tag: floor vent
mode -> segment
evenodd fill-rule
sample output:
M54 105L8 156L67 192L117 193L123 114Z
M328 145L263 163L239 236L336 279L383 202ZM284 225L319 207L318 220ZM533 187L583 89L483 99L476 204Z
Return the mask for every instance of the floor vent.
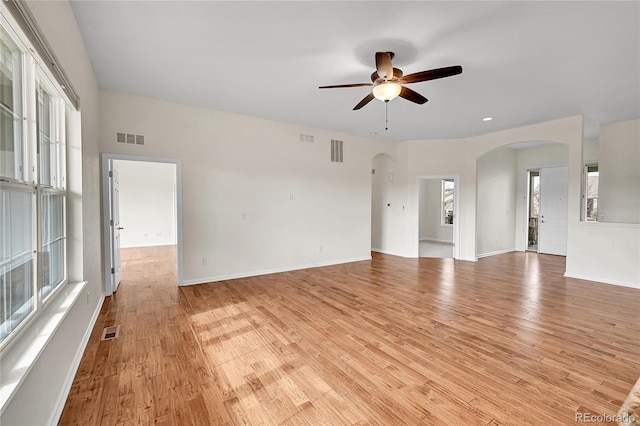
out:
M112 326L104 328L102 337L101 341L111 340L117 338L119 335L120 325L116 325L118 326Z

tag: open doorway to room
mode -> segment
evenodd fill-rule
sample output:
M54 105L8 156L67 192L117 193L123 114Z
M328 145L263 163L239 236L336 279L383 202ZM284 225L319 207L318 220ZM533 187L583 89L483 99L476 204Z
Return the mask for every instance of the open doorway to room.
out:
M418 199L419 205L418 214L419 222L418 226L419 230L419 257L453 258L455 250L455 229L457 225L456 213L456 181L454 177L426 177L418 179Z
M528 170L528 195L527 200L528 210L528 222L527 245L527 250L532 251L538 251L538 227L540 198L540 172L538 169Z
M179 162L171 160L160 160L103 154L103 213L105 277L105 294L109 295L115 292L122 281L128 279L121 264L150 256L160 256L178 266L178 275L180 275L181 232L180 207L180 177Z

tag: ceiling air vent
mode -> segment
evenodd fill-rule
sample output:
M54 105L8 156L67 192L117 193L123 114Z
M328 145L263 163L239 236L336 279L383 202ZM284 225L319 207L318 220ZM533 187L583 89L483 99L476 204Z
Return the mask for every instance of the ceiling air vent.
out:
M333 140L332 138L331 143L331 162L337 162L342 163L343 161L343 141L341 140Z
M301 134L299 135L300 139L300 142L314 143L314 137L313 135Z
M129 144L135 144L135 135L131 134L127 134L126 137L126 143Z
M136 135L135 137L137 146L138 145L144 145L144 136L142 135Z
M121 132L117 132L116 135L116 142L119 143L126 143L126 134Z

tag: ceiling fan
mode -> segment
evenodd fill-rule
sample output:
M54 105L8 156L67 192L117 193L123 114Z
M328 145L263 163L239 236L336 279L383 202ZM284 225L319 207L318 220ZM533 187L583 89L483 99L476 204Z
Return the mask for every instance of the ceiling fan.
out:
M462 73L462 67L459 65L435 69L414 73L404 76L401 70L392 66L393 52L376 52L375 56L376 66L376 70L371 75L371 79L372 83L361 83L337 85L320 86L319 89L336 88L342 88L372 86L373 90L352 109L359 110L375 98L387 102L399 96L412 102L419 104L423 104L428 101L425 97L402 85L413 83L422 82L456 75Z

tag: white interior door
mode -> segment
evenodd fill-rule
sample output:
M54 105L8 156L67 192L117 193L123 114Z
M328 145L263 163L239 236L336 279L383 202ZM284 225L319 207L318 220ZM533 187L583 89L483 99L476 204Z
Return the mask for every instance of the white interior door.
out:
M120 232L123 228L120 223L119 178L117 162L110 159L109 188L110 186L110 218L111 256L112 292L115 292L121 280L122 271L121 267L120 246Z
M568 217L568 167L566 166L540 168L540 201L538 247L539 253L542 253L566 256Z

